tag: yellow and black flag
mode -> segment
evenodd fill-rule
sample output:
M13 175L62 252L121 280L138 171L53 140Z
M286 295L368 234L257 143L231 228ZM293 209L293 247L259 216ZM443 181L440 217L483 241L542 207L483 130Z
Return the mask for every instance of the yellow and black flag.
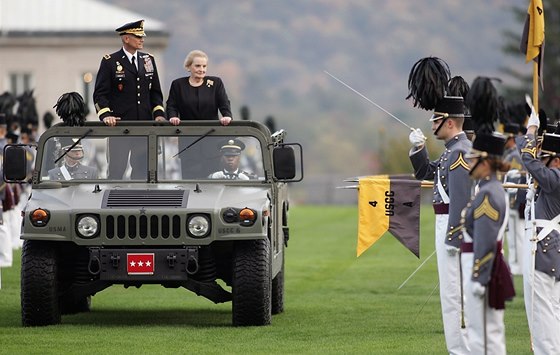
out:
M406 179L401 176L394 176L380 175L378 176L364 177L359 179L359 193L358 200L359 216L358 235L357 256L359 256L382 237L387 230L415 255L419 258L419 230L421 181Z
M520 46L521 52L525 54L527 63L533 60L538 64L538 74L541 80L541 87L543 86L542 79L542 64L544 53L545 30L544 13L543 3L542 0L531 0L528 9Z

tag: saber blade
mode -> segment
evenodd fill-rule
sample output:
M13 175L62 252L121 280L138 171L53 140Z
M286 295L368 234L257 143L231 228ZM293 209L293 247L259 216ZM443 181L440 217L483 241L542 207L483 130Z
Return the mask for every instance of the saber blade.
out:
M325 73L335 80L349 89L355 93L387 114L411 130L414 130L414 128L407 124L397 117L388 111L362 94L332 74L325 70L324 73Z

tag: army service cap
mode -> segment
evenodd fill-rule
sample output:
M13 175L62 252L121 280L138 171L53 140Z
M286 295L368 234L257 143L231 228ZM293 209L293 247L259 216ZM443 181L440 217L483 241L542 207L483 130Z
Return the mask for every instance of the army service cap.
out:
M76 142L78 141L78 138L63 137L59 137L59 141L62 149L66 151ZM79 143L72 147L72 151L74 151L83 150L83 146Z
M119 35L129 34L134 35L140 37L145 37L146 35L144 31L144 20L139 20L134 22L128 23L116 29L115 31L119 33Z
M245 144L241 141L238 139L230 139L221 146L220 150L224 156L237 156L241 154L241 151L245 149Z

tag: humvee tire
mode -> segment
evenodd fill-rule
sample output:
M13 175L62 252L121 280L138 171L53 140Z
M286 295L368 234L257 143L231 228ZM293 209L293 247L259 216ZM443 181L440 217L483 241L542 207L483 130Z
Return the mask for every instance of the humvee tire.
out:
M272 281L272 293L271 291L272 299L271 312L273 315L281 313L284 311L284 260L283 258L281 269L280 271Z
M233 263L232 294L232 322L234 326L254 326L269 325L271 322L271 288L272 282L271 278L270 249L269 239L265 239L238 241L235 244Z
M22 252L21 287L21 298L22 320L23 326L41 326L59 324L61 321L61 314L59 306L58 291L58 282L57 278L58 270L58 259L56 251L54 247L51 243L31 240L24 241Z

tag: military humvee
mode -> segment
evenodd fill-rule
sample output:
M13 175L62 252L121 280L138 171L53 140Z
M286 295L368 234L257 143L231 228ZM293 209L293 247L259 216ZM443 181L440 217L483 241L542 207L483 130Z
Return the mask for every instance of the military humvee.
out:
M21 282L22 322L24 326L39 326L61 323L61 315L89 311L93 295L113 285L140 287L144 284L159 284L168 288L183 287L216 303L232 301L232 323L237 326L268 325L272 315L284 311L284 259L289 237L288 214L289 207L287 183L303 179L302 149L298 143L286 144L284 130L272 133L261 123L237 120L224 127L216 121L184 121L178 126L150 121L121 122L115 127L108 127L99 122L87 122L84 126L70 127L59 123L43 133L38 143L35 167L32 172L26 171L25 146L8 144L4 151L4 180L10 182L29 181L32 191L25 207L21 235L23 240ZM213 172L221 169L221 146L233 140L244 142L240 158L241 170L250 179L210 178ZM137 152L144 152L132 175L130 165L124 166L117 177L108 175L108 162L121 143ZM79 148L84 151L79 165L90 173L76 173L76 167L61 168L70 152ZM64 146L70 137L73 146Z

